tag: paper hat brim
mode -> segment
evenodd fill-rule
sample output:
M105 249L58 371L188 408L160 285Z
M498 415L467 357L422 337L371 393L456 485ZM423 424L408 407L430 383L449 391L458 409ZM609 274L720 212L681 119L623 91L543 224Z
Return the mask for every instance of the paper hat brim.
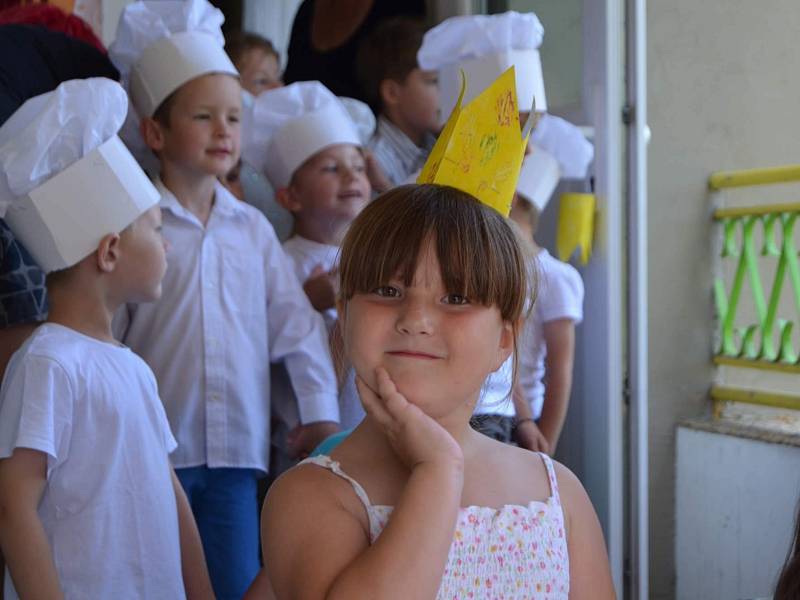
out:
M88 154L11 204L5 216L6 222L40 267L47 272L71 267L93 252L106 234L120 232L148 209L158 203L160 195L119 138L114 136Z
M545 209L561 178L561 172L558 161L550 154L539 148L534 147L533 152L524 159L520 172L516 190L520 197L534 205L540 213Z
M521 111L530 111L535 97L536 112L543 112L547 110L547 105L539 51L535 49L522 49L495 53L443 66L439 73L440 99L441 115L449 115L455 105L460 92L461 80L459 71L463 70L469 83L468 90L463 102L467 103L490 85L511 66L515 66L517 100Z
M337 144L350 144L360 147L362 144L357 131L341 102L337 101L330 103L318 111L300 116L291 120L274 135L268 145L265 173L270 182L276 189L288 186L296 169L312 156L327 147Z
M145 49L130 74L130 94L132 102L140 116L152 116L164 100L182 85L199 76L212 73L224 73L238 77L238 72L223 48L212 35L199 31L177 33L153 43Z

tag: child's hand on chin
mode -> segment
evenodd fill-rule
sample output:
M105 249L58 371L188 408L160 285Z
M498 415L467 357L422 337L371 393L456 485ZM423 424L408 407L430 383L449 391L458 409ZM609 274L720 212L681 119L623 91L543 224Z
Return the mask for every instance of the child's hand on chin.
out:
M373 391L360 377L356 377L357 387L366 411L379 425L385 432L395 452L409 468L413 469L423 463L440 464L463 465L463 453L461 447L446 429L399 393L388 373L383 367L378 367L375 372L378 391Z

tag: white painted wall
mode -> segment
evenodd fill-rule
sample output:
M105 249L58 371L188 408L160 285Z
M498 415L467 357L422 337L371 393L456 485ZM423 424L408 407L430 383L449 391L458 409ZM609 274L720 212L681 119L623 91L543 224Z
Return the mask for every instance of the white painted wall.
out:
M800 82L795 69L800 55L796 38L800 27L800 4L795 0L769 0L761 3L748 0L651 0L648 4L648 112L652 136L649 159L649 191L650 455L651 599L675 598L675 453L676 423L687 417L705 414L711 409L706 395L714 374L711 367L713 312L711 288L710 213L706 182L711 171L792 163L800 159L800 130L796 124ZM781 472L764 463L763 468L780 480Z
M800 485L800 447L773 444L679 427L677 438L676 532L677 598L684 600L712 600L771 597L777 575L786 557L791 540Z

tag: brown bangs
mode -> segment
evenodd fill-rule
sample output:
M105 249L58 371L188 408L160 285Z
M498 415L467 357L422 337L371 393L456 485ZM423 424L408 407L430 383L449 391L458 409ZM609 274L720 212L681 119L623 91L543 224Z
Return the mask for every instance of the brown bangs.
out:
M397 187L382 195L365 208L353 223L343 243L340 257L341 297L345 302L355 294L368 292L396 277L409 286L415 273L420 250L429 239L434 243L443 281L448 292L462 294L474 302L488 306L497 305L504 320L516 322L522 315L528 293L528 283L524 257L515 233L503 217L468 194L451 187L425 184Z

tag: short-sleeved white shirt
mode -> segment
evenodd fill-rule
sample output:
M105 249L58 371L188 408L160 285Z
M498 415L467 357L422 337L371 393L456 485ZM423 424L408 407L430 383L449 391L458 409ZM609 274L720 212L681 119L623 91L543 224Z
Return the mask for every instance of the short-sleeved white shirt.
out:
M284 250L294 264L296 274L302 285L309 278L315 267L320 266L326 271L331 271L337 266L340 247L313 241L298 235L294 235L283 244ZM339 394L340 422L343 429L349 429L355 427L364 418L365 413L356 389L354 372L351 368ZM322 314L330 333L338 317L336 308L325 309Z
M127 348L97 340L60 325L42 324L11 359L0 393L0 458L10 457L16 448L31 448L47 454L47 482L38 510L51 550L65 598L184 598L185 594L182 578L178 518L168 453L177 447L159 399L155 377L144 361ZM10 578L6 572L5 598L18 598Z
M534 306L524 325L520 340L519 367L519 381L524 394L529 400L534 418L541 416L545 387L543 381L545 373L545 359L547 351L543 335L543 327L545 323L561 319L571 319L576 325L582 321L584 288L580 275L573 266L558 260L550 255L547 250L542 249L535 258L534 266L538 280L538 292Z

